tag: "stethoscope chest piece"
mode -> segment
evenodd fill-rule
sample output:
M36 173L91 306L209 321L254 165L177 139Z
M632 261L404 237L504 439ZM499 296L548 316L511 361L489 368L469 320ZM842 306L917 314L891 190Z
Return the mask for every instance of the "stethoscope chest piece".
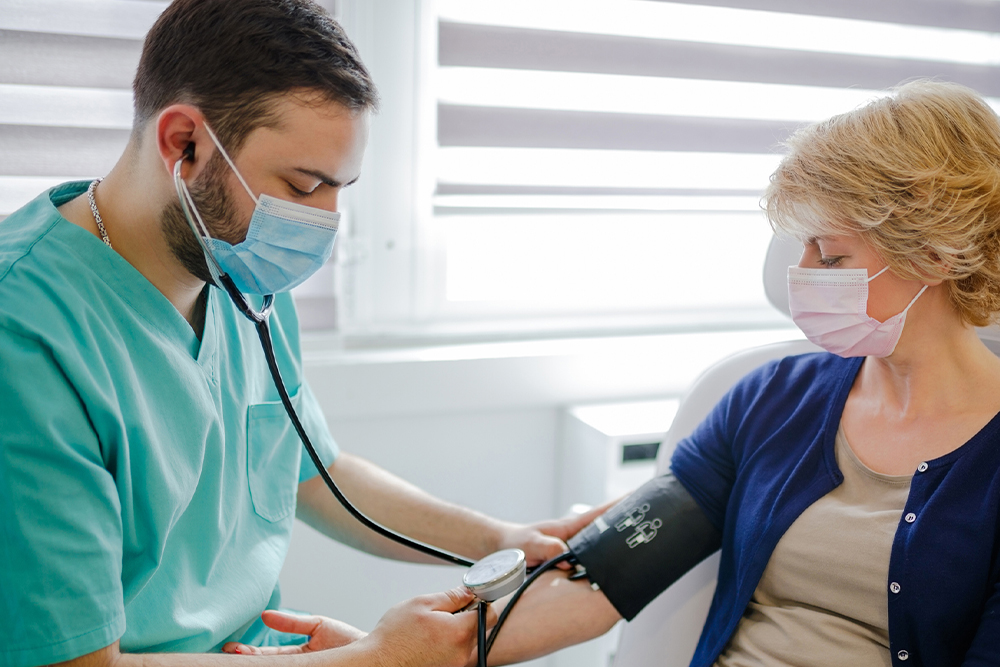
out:
M492 602L516 590L524 582L526 574L525 553L519 549L506 549L492 554L476 562L464 575L463 582L473 593L478 598L486 602Z

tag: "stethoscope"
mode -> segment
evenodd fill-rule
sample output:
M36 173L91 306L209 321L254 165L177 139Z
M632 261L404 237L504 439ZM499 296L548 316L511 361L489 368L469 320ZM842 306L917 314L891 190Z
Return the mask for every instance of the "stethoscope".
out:
M463 578L463 584L471 590L478 600L478 666L487 667L486 659L506 618L524 590L543 573L572 558L572 553L566 552L541 564L528 573L524 553L518 549L504 549L476 562L410 538L386 527L371 519L353 505L337 485L319 457L294 408L280 373L274 352L268 321L273 308L274 294L264 295L260 310L255 310L244 295L216 261L204 239L211 237L181 176L183 158L175 163L173 177L183 213L203 251L214 284L223 288L239 312L252 323L258 335L268 368L282 404L311 460L326 485L343 507L356 519L374 532L417 551L452 564L469 567ZM488 638L486 633L488 604L513 593Z

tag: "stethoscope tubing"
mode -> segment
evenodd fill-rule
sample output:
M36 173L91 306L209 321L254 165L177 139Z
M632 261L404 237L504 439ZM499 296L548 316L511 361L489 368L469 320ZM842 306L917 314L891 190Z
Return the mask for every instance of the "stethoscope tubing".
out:
M284 407L312 462L327 486L344 508L356 519L368 528L389 539L422 553L456 565L471 567L475 562L458 555L439 549L396 532L375 521L356 508L341 490L328 472L298 417L281 376L274 354L267 317L254 318L253 322L264 351L268 367Z
M488 667L487 663L488 651L486 626L487 624L488 602L480 600L477 606L478 621L477 636L478 658L477 667Z
M265 295L259 312L252 307L227 274L221 273L217 280L239 310L254 326L260 340L268 368L282 404L313 464L329 489L344 508L358 521L378 534L414 550L450 563L467 567L474 565L474 561L410 538L384 526L370 518L353 505L337 485L323 463L299 418L284 384L275 356L269 326L269 316L273 306L273 295ZM562 562L572 560L573 554L568 551L529 570L527 578L513 594L502 612L487 639L486 618L488 603L480 601L478 605L478 639L479 667L487 667L486 661L499 632L513 607L528 586L542 574Z

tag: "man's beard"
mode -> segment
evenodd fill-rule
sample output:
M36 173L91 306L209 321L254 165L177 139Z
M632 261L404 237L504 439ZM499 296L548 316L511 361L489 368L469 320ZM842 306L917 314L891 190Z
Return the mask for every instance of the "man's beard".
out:
M225 183L228 166L217 152L209 160L203 172L196 181L188 186L193 201L212 237L233 244L241 242L245 236L245 230L238 220L237 210ZM174 199L161 211L161 230L173 255L192 275L208 283L213 283L204 253L185 216L178 199Z

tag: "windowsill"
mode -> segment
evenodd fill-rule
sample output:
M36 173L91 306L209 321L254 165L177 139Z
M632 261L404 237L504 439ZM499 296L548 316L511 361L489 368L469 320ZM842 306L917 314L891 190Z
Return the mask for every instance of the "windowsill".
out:
M770 343L801 338L801 333L789 325L752 329L498 341L454 344L376 346L356 347L345 344L343 338L329 334L309 334L303 337L303 360L307 377L330 420L383 415L426 414L563 406L571 404L681 395L699 374L718 360L741 350Z
M770 306L643 313L546 317L494 318L487 316L445 320L433 323L372 325L349 327L347 331L322 330L320 322L335 323L335 316L321 313L336 309L329 299L313 299L297 297L296 301L305 330L302 336L303 350L325 350L364 351L388 349L406 349L474 344L515 343L550 340L616 338L684 333L757 330L793 328L788 318Z

